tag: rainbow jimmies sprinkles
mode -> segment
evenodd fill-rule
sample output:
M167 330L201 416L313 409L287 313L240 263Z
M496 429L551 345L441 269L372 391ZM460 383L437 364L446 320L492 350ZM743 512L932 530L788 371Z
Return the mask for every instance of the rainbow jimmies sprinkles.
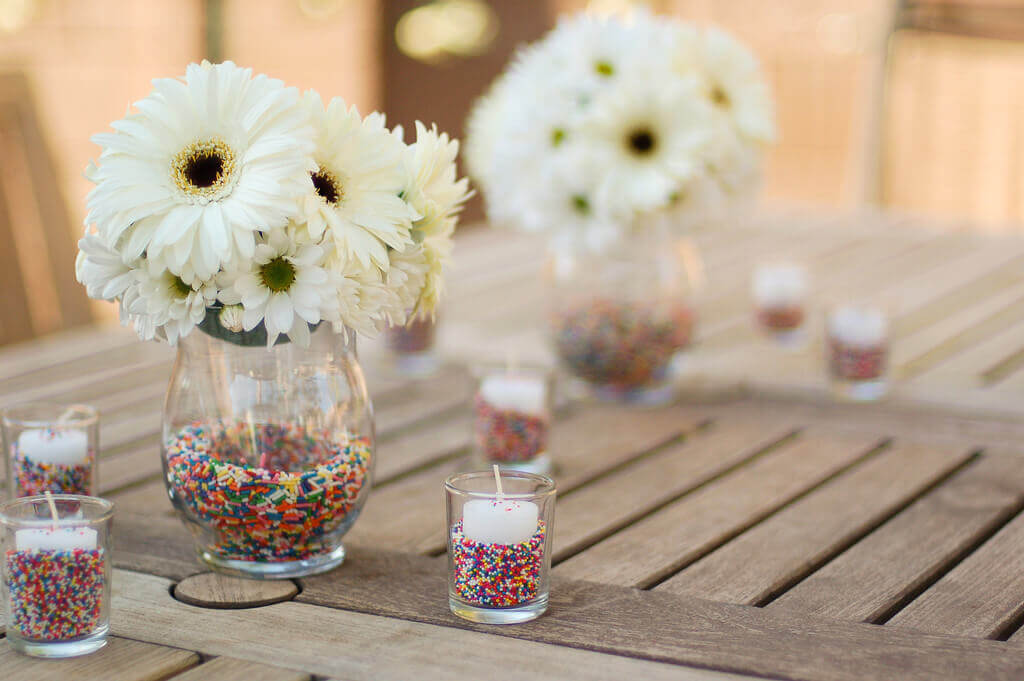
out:
M305 560L334 549L331 534L344 529L356 518L352 513L363 487L368 483L372 456L370 440L324 430L310 431L297 424L213 423L192 423L172 437L165 450L167 474L175 504L188 516L212 531L213 542L206 548L222 558L244 561L288 561Z

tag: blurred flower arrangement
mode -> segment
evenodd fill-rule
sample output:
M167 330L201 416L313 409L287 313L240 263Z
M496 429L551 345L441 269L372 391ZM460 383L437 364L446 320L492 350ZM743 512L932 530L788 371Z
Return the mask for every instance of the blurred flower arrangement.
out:
M122 323L133 323L142 339L161 339L173 344L199 326L209 334L241 345L272 344L283 338L308 346L311 329L324 322L366 333L433 313L442 292L442 270L449 257L458 213L469 194L467 180L456 177L457 141L417 122L414 142L405 143L402 129L388 129L381 113L364 116L337 97L325 105L315 91L306 93L232 63L190 65L182 79L155 79L152 92L106 132L93 138L103 151L85 174L96 185L89 195L86 233L80 241L75 272L91 297L118 302Z
M582 13L564 20L542 40L521 50L504 73L476 105L469 119L466 155L470 172L484 193L492 222L550 235L555 248L581 248L598 252L638 227L640 216L661 215L683 229L754 193L759 184L762 149L775 136L773 101L754 54L732 37L717 29L702 28L637 10L625 17L601 17Z

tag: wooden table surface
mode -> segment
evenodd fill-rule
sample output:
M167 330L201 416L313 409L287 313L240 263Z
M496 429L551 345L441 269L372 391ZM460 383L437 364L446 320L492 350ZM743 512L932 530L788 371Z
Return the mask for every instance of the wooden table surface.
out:
M48 663L19 656L0 643L0 677L9 680L71 679L138 680L244 679L248 680L461 678L729 680L755 677L811 680L1024 679L1024 495L1024 422L1016 389L1024 378L1024 244L887 224L884 216L845 221L773 216L741 230L697 235L709 278L701 303L701 338L680 378L681 401L672 406L646 410L572 401L560 412L551 444L558 486L550 611L536 622L503 628L459 621L448 612L441 480L466 465L470 436L466 358L543 357L538 251L531 241L494 233L469 233L461 242L440 337L448 363L430 380L410 381L388 371L377 343L363 348L379 429L377 480L363 515L346 538L347 562L327 575L281 583L222 579L201 573L187 532L172 514L160 477L158 419L173 351L114 327L88 328L0 351L0 406L35 398L87 401L102 409L100 491L117 503L111 644L94 656ZM818 350L784 356L752 333L746 294L751 261L789 248L809 264L824 293L884 294L895 310L894 353L901 380L891 401L873 405L842 405L826 399Z

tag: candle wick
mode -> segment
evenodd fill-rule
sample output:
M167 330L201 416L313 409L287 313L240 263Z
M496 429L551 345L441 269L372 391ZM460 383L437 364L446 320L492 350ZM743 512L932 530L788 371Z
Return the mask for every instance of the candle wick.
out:
M49 490L45 490L44 494L50 509L51 514L54 522L52 529L55 531L57 528L57 524L59 520L59 517L56 505L53 499L52 494Z
M493 470L496 484L498 501L501 501L503 497L503 490L501 481L500 470L499 466L497 464L493 464Z

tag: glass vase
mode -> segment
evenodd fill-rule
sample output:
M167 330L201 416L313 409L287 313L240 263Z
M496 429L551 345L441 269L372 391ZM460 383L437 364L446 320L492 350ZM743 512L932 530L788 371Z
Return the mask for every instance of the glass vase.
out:
M162 461L169 498L194 537L201 560L220 572L255 578L287 578L320 573L339 565L344 560L342 537L355 522L371 488L374 463L374 419L352 332L337 334L326 324L313 331L308 349L285 340L267 348L265 341L249 346L240 334L218 334L231 340L196 331L180 341L164 408Z
M692 260L696 257L691 243L672 238L665 229L651 229L647 233L629 238L602 253L560 253L551 258L548 277L553 284L549 322L550 336L556 357L562 370L579 381L596 397L603 400L647 404L664 404L674 397L671 373L674 361L691 343L696 319L693 301L695 285Z

